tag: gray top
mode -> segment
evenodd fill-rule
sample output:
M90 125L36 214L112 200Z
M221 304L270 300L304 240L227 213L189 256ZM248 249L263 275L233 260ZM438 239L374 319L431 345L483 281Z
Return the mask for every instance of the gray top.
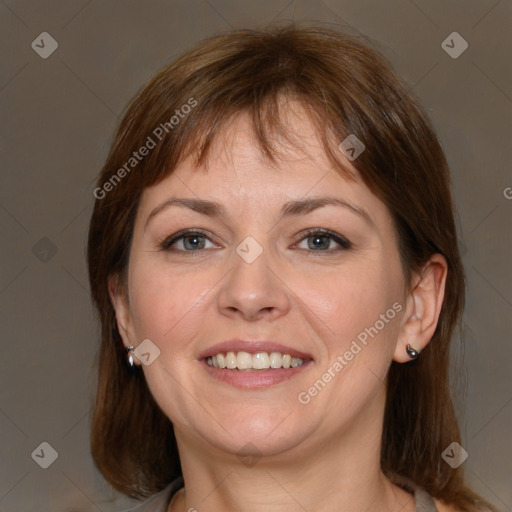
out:
M166 487L161 491L153 495L143 502L121 512L167 512L169 505L174 494L182 488L184 483L182 477L179 477L174 480Z
M129 509L124 510L123 512L167 512L170 503L172 498L177 491L183 487L183 478L179 477L172 482L160 492L152 496L143 502ZM413 492L415 501L415 512L438 512L433 499L425 490L408 481L404 484Z

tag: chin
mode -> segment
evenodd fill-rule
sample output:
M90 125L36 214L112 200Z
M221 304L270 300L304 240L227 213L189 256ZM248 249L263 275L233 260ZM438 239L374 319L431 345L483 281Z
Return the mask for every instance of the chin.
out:
M314 427L306 425L303 420L299 421L298 415L283 410L275 412L271 410L264 414L248 414L243 412L229 417L224 415L218 422L225 428L210 429L207 434L203 434L208 441L225 452L235 454L240 457L251 457L272 456L279 455L304 442L309 436Z

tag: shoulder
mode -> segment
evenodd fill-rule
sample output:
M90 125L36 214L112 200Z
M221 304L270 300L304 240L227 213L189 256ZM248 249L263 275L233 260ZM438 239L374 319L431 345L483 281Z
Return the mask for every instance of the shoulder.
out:
M434 498L434 502L436 506L438 512L461 512L460 508L459 508L452 504L449 504L440 500Z
M447 503L438 499L434 499L435 504L438 512L463 512L463 510L455 505ZM486 508L479 508L475 507L470 509L473 512L492 512L490 508L484 507Z
M159 492L153 495L144 501L139 503L132 507L120 512L167 512L169 504L173 496L183 485L183 477L178 477L163 489Z

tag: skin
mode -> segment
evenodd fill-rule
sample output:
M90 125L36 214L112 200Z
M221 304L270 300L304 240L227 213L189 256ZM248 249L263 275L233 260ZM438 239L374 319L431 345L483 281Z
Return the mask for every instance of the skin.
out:
M443 300L447 266L442 255L433 255L421 275L415 275L409 288L404 280L392 218L384 204L363 184L348 159L345 164L354 172L356 182L347 181L331 168L313 128L300 106L290 103L286 112L287 124L300 140L300 148L280 140L280 158L276 166L265 160L255 141L249 119L240 114L217 141L210 156L206 173L195 169L191 160L184 160L167 179L143 191L134 229L126 289L119 285L115 275L110 280L110 291L123 341L127 347L148 338L160 349L160 357L142 369L157 403L173 422L187 491L177 494L168 510L252 511L414 511L413 497L383 476L379 464L386 377L391 361L408 362L407 343L421 351L433 336ZM274 340L311 354L315 363L290 380L262 390L242 390L212 379L196 356L211 345L234 338ZM307 405L296 399L347 351L356 336L377 321L395 302L404 306ZM349 208L329 205L299 216L280 218L279 210L286 201L322 196L337 197L367 212L370 223ZM221 203L226 209L226 218L213 218L176 205L162 209L148 221L149 214L172 196L207 199ZM193 236L162 250L161 242L186 227L207 231L196 257L189 253ZM346 250L330 238L319 239L327 249L314 248L315 236L303 234L307 228L326 228L347 238L353 246ZM264 249L261 255L249 265L234 249L249 235ZM259 456L255 464L245 464L239 456L249 442ZM452 510L437 502L439 511Z

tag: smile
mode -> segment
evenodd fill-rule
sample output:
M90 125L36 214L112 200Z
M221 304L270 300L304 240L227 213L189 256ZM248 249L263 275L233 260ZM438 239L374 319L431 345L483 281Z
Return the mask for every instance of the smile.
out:
M226 352L220 352L215 355L206 357L201 360L203 367L209 375L218 381L240 389L251 390L266 388L284 382L305 371L314 361L310 358L305 359L293 357L289 354L277 352L256 352L252 354L244 351L230 351Z
M207 364L215 368L245 371L275 369L285 368L284 369L300 367L304 364L304 359L293 357L289 354L283 354L279 352L258 352L253 354L243 351L234 352L230 351L226 353L221 352L213 356L205 358Z

